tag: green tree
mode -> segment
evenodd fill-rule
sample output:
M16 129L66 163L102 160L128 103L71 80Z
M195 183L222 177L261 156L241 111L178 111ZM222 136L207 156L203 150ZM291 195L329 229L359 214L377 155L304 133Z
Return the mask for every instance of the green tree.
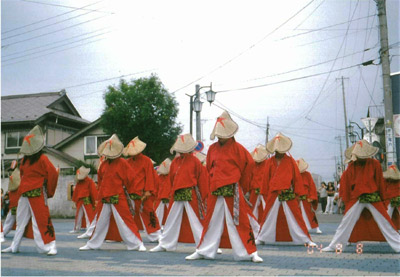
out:
M104 96L106 105L103 113L101 122L104 131L110 134L116 133L125 146L132 139L137 136L148 145L144 151L144 153L154 160L157 164L170 155L169 151L182 129L180 125L176 122L178 113L178 105L174 96L165 89L162 83L156 75L152 74L149 78L141 78L133 80L129 83L122 79L118 86L109 86L107 91Z

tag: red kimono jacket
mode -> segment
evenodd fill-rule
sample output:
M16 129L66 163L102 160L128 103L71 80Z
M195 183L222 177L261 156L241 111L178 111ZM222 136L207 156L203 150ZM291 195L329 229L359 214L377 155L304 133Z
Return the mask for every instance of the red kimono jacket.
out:
M369 158L362 162L358 161L350 163L345 171L342 175L340 182L339 194L345 204L346 211L358 200L359 196L366 193L370 193L379 192L381 199L384 199L385 194L382 169L380 163L376 159Z
M259 194L261 194L261 188L265 186L266 186L266 168L267 160L265 160L259 163L256 162L252 172L251 183L250 181L251 186L250 191L250 195L249 202L254 206L256 203L258 195L256 192L257 188L259 190ZM260 205L258 210L259 214L259 218L260 220L263 212L263 210L262 205Z
M342 198L345 204L345 214L358 200L359 196L366 193L371 193L378 192L383 201L385 193L383 174L379 161L369 158L362 161L351 162L346 170L342 175L340 182L340 187L339 194ZM348 242L369 241L386 241L372 215L368 209L364 209L361 214L359 219L355 225ZM395 228L384 206L382 201L379 202L371 203L393 226Z
M171 184L169 174L165 174L167 175L159 175L157 178L156 187L157 185L157 199L159 200L164 199L168 199L170 198L171 186L172 188Z
M18 190L14 190L16 191L9 191L9 207L10 209L18 206L18 203L20 195L18 192Z
M21 180L18 192L20 195L24 193L35 189L42 188L46 180L47 197L50 198L54 195L57 185L58 177L58 173L56 169L46 156L43 153L38 160L31 166L29 161L24 162L26 163L21 162L20 170Z
M148 191L154 194L156 189L155 184L155 177L154 168L150 158L141 153L136 156L128 159L127 160L131 167L131 171L132 171L135 179L132 187L128 190L129 194L135 193L136 194L142 196L145 191Z
M98 173L99 195L99 200L115 195L124 195L123 185L129 190L133 185L134 180L134 176L130 166L126 160L122 158L118 158L113 160L106 160L101 166Z
M169 175L172 186L171 191L171 196L174 195L175 191L179 189L193 187L198 186L201 194L202 200L206 199L209 191L209 187L208 182L207 175L204 174L204 168L199 160L194 156L190 153L184 153L178 157L173 160L170 167L170 171Z
M86 197L90 197L91 201L91 202L94 206L95 200L97 200L97 195L98 193L94 182L91 178L87 177L86 178L77 182L73 195L72 200L76 203L80 199Z
M294 193L299 196L308 194L304 186L302 178L296 163L294 159L288 155L284 155L278 167L277 162L275 156L274 156L267 160L266 169L266 186L261 187L261 193L265 196L271 193L277 193L279 194L282 190L286 190L292 187L294 189Z
M314 182L311 174L307 171L306 171L302 173L301 174L301 178L302 176L304 186L306 193L308 199L312 199L313 200L312 202L315 210L317 208L318 204L318 196L315 183Z
M390 180L385 179L384 182L384 188L385 186L384 193L384 199L386 204L388 205L390 201L390 199L400 196L400 180Z
M207 160L207 168L209 173L210 183L210 191L212 192L223 186L238 183L242 188L244 193L250 192L250 182L254 165L254 161L249 152L240 144L236 142L234 138L230 138L223 146L218 142L211 145L208 151Z
M58 173L56 169L46 156L43 153L36 162L31 165L29 160L21 163L20 170L21 181L18 190L18 194L21 195L26 192L40 188L43 192L43 187L45 186L47 193L47 197L49 198L53 197L57 186L58 178ZM45 204L44 194L42 193L40 197L28 198L30 205L35 216L36 222L42 238L45 244L55 240L55 235L54 228L52 224L48 207ZM24 234L25 237L33 239L32 221L29 221Z

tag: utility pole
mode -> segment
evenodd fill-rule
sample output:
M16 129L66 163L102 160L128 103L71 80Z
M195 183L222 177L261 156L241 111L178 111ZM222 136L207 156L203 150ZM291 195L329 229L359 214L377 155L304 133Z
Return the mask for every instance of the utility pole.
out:
M345 96L344 83L344 79L349 79L342 76L341 78L342 90L344 113L345 132L346 150L349 146L349 139L348 130L347 123L348 125L347 118L347 114L346 105Z
M341 136L337 136L334 138L339 140L340 150L340 161L341 173L345 172L344 171L344 168L343 153L342 147Z
M193 96L190 96L190 134L193 135Z
M394 146L393 125L393 114L392 91L390 73L389 49L388 42L388 32L387 28L386 7L386 0L375 0L377 4L379 23L380 42L381 46L380 51L380 59L382 66L382 73L384 96L384 102L385 116L384 121L385 127L386 161L386 165L389 166L396 162L396 150Z
M201 120L200 111L196 111L196 140L199 141L201 140ZM200 85L196 85L195 87L196 91L195 98L196 99L200 100Z
M266 138L265 147L267 145L269 136L269 125L270 127L269 122L269 117L267 117L267 125L266 134Z

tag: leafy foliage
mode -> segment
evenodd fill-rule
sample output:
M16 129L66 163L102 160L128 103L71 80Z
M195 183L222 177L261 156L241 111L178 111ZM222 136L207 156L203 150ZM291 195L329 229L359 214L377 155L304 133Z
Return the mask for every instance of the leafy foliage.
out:
M147 155L152 159L158 163L165 159L169 155L169 150L175 141L176 137L181 133L181 127L176 121L178 113L178 105L174 96L167 91L157 76L152 74L150 77L133 80L129 83L122 79L118 86L109 86L107 91L104 97L106 106L102 116L102 126L105 132L111 134L116 133L124 145L137 136L148 145L143 153Z

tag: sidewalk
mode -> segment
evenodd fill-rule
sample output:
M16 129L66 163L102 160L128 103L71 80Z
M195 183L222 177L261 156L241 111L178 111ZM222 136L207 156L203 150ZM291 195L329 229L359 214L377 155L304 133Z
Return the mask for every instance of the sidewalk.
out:
M266 245L260 246L258 252L265 262L258 264L247 262L237 262L233 260L230 249L223 249L223 254L217 256L216 260L210 260L186 261L184 257L196 250L193 244L179 244L177 252L164 252L158 253L127 251L123 243L104 243L101 250L85 251L78 251L79 247L84 245L87 240L77 240L76 235L67 233L72 229L73 219L55 219L53 223L56 231L58 254L52 257L37 253L33 241L24 239L19 254L1 254L1 272L2 276L11 275L108 275L399 275L400 269L400 262L399 255L394 253L387 243L380 243L370 242L363 244L363 254L356 254L356 245L350 245L342 254L330 253L321 253L316 250L307 252L307 247L284 245L274 246ZM321 229L324 233L320 235L311 234L314 241L324 246L328 245L341 219L341 215L325 215L318 214ZM2 248L8 247L11 243L13 231L6 238L6 242L2 244ZM155 246L155 243L149 243L143 233L143 239L148 250Z

